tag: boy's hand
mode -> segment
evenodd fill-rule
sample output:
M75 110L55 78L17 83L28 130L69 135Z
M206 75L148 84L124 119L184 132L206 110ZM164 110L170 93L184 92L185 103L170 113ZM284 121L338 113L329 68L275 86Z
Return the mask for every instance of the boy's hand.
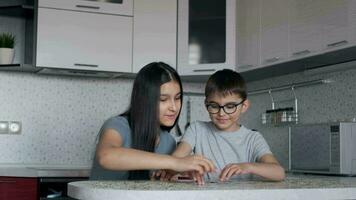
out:
M220 181L226 181L230 179L230 177L234 176L235 175L246 174L250 174L251 172L251 164L249 163L234 163L226 165L224 168L223 168L219 177Z
M200 155L191 155L186 157L176 158L176 160L175 164L172 169L172 170L180 172L191 171L195 171L202 175L207 172L214 172L215 170L215 166L212 162L212 161Z

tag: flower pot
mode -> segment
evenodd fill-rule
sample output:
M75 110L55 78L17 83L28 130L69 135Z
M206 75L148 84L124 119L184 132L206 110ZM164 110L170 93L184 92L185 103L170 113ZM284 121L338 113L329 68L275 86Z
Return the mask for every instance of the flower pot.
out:
M0 48L0 64L11 64L13 63L14 55L14 49L8 48Z

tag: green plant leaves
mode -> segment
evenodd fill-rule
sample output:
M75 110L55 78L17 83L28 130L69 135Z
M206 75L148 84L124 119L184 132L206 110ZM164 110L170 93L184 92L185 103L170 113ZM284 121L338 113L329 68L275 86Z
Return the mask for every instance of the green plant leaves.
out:
M0 48L14 48L15 40L15 36L13 34L9 33L1 33L0 36Z

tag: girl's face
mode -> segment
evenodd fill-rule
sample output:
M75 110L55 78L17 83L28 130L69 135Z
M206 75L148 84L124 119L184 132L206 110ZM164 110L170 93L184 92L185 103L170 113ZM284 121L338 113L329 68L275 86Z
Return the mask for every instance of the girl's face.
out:
M239 95L235 94L230 94L225 96L218 94L211 94L206 100L207 104L212 104L218 106L225 106L227 110L233 111L234 110L231 105L235 104L236 105L240 103L241 103L240 105L236 106L236 110L230 114L226 113L221 107L218 113L213 114L209 113L209 115L212 121L217 128L222 131L235 131L239 129L239 125L238 122L240 118L240 115L246 111L249 106L249 102L247 99L242 103L242 99ZM231 109L228 108L230 107Z
M176 81L172 81L165 83L164 84L160 86L160 91L159 116L160 124L168 127L172 126L175 122L178 116L179 112L181 108L181 90L179 85Z

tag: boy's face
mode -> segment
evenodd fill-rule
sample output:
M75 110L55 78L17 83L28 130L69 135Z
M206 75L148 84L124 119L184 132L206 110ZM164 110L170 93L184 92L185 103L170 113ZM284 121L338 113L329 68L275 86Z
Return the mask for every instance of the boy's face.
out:
M246 112L249 106L249 102L246 98L245 102L239 95L235 94L229 94L225 96L222 95L222 94L217 93L210 95L206 100L206 104L209 105L217 110L216 108L219 106L225 106L224 109L220 108L219 112L215 113L214 111L212 114L210 109L209 115L212 121L219 130L224 131L235 131L239 129L238 121L242 113ZM228 113L224 112L227 111Z

